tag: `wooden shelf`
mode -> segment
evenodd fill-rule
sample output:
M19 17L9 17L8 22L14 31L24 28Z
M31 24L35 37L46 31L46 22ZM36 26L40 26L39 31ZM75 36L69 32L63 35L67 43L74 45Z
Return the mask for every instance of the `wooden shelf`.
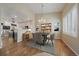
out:
M43 23L45 24L41 24L41 31L44 32L50 33L51 31L51 23Z
M52 30L50 29L40 29L43 30Z

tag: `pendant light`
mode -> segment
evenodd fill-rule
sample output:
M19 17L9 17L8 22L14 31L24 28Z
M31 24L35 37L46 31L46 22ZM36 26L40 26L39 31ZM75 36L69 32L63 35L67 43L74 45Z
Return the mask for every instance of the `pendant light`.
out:
M41 4L41 15L39 21L40 23L44 21L43 16L43 10L44 12L43 8L44 10L44 4Z

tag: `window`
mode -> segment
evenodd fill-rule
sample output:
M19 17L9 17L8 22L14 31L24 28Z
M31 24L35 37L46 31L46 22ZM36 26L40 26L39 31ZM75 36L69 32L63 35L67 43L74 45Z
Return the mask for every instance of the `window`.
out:
M67 32L67 17L66 15L63 21L63 30L66 34Z
M72 26L72 13L71 11L68 15L68 17L67 21L68 19L67 23L68 27L67 25L68 30L67 28L68 35L69 33L71 36L72 32L71 34Z
M73 34L72 35L72 36L77 37L77 21L78 15L77 17L78 10L77 12L77 7L76 6L78 5L74 6L70 12L64 17L63 22L63 32L69 35Z
M74 7L72 11L72 34L75 36L77 36L77 8Z

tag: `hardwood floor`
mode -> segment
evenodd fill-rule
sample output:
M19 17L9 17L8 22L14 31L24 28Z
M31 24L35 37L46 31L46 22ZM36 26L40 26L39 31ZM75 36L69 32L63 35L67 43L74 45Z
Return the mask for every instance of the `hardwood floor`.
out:
M39 53L44 52L40 50L35 48L29 48L31 47L27 46L27 42L30 42L28 41L24 41L17 43L12 41L12 40L5 39L3 40L4 44L4 46L1 50L0 48L0 55L5 56L31 56L36 54ZM66 56L74 56L72 55L76 56L75 55L63 42L59 39L57 41L56 39L54 43L56 44L54 44L55 46L56 51L56 55L61 56L65 55Z
M0 48L0 55L5 56L30 56L41 52L43 51L33 48L31 48L27 46L27 42L25 41L23 41L18 43L14 42L13 43L9 42L6 44L5 45L6 42L4 42L4 46L1 50ZM9 43L10 43L12 44L10 45ZM4 41L6 41L5 39Z
M55 40L55 44L56 54L59 56L76 56L76 54L71 51L62 40Z

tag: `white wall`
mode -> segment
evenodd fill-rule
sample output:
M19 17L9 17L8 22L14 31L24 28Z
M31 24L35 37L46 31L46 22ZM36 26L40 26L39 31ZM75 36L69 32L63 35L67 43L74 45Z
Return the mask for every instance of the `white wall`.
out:
M55 23L59 22L60 24L59 28L60 26L60 31L58 32L54 32L58 35L56 35L56 39L60 39L61 37L61 13L46 13L45 15L44 13L42 17L41 14L36 14L35 19L35 27L39 26L40 29L40 24L45 23L51 23L52 25L52 34L54 31L54 29L55 25L54 27ZM39 22L39 21L41 17L43 18L41 22Z

